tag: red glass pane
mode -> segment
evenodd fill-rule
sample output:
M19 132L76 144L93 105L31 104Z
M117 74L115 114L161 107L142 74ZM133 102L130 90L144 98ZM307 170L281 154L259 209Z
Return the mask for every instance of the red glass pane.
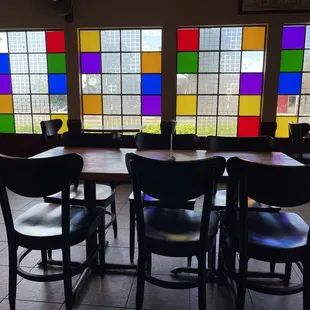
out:
M64 32L62 31L47 31L46 34L46 41L47 51L48 53L59 52L65 52L65 47Z
M178 32L178 51L198 51L199 34L198 29L179 29Z
M238 136L241 137L254 137L259 135L259 129L260 121L260 117L239 117L238 120Z

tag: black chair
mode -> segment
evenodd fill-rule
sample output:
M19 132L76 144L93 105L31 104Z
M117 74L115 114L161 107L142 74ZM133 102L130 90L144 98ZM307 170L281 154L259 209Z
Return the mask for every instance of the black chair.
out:
M157 149L155 150L164 149L170 149L170 135L166 134L159 134L139 133L135 134L135 140L137 148L140 150ZM184 135L173 135L173 149L192 150L196 150L198 141L198 137L193 134L188 134ZM130 212L130 261L133 262L134 258L135 227L134 199L133 193L129 196ZM159 201L155 198L145 194L142 194L143 199L145 206L156 206ZM187 208L193 211L196 200L194 199L188 202ZM188 263L190 266L191 260L189 257Z
M275 136L277 128L277 122L261 122L260 127L260 136L270 136L274 138L275 138Z
M212 194L217 182L224 172L225 166L225 159L221 157L215 157L208 159L184 162L154 160L134 154L126 154L127 160L132 178L134 193L134 204L137 221L138 241L138 259L136 305L136 309L142 309L143 301L145 280L155 285L167 288L182 289L198 287L199 299L199 310L206 310L206 282L211 271L207 275L206 268L206 253L214 248L218 226L219 213L211 211L212 203ZM170 282L156 278L146 271L146 264L148 252L164 256L181 257L196 256L198 260L198 280L182 282ZM188 200L204 195L203 211L186 210ZM157 198L160 202L156 207L145 207L141 196L141 192Z
M83 206L75 206L70 204L69 197L69 188L72 181L78 178L83 166L83 159L77 154L69 154L60 156L38 159L17 158L0 155L0 201L7 233L9 253L9 301L11 310L15 310L17 274L28 280L46 282L64 280L65 302L66 309L72 309L73 297L76 289L72 287L72 277L83 272L97 261L99 253L102 272L104 267L104 240L105 236L104 221L105 212L104 208L96 208L92 212ZM38 275L24 271L20 266L21 261L33 250L41 250L42 254L55 249L61 249L63 258L63 273ZM35 198L46 196L61 191L62 195L61 206L44 203L37 204L22 214L13 221L10 204L6 188L21 196ZM70 247L83 241L97 232L99 229L99 238L101 243L97 244L91 253L87 253L87 258L85 262L79 265L71 263ZM26 248L18 257L17 252L19 246Z
M261 212L248 212L248 197L260 201L265 204L291 208L310 202L310 193L309 189L310 179L310 166L277 166L260 164L240 159L235 157L228 160L227 165L228 174L237 182L239 210L228 204L227 210L221 213L221 226L219 270L237 283L237 292L236 309L244 309L246 288L267 294L280 295L285 295L297 293L303 291L303 309L310 309L310 252L309 227L298 214L287 212L271 213ZM286 270L285 274L271 272L267 273L248 271L248 262L249 258L270 262L286 263L286 269L291 267L292 263L296 263L303 273L303 283L288 286L290 273ZM283 287L274 286L262 281L258 282L256 278L278 278L283 280ZM235 268L231 263L231 257L235 252L239 252L239 271L235 272Z
M119 148L122 137L122 135L118 133L99 134L85 133L75 133L67 132L62 135L62 145L69 147L85 147L108 148ZM116 216L115 193L115 188L114 184L109 185L96 183L96 206L100 206L106 208L110 206L111 212L106 210L106 214L110 215L110 220L106 224L106 228L110 227L113 223L113 230L115 239L117 236L117 220ZM84 186L78 186L76 184L70 186L70 200L72 204L84 206ZM44 198L45 202L53 203L58 204L61 202L61 194L60 192L53 195Z
M61 119L52 119L54 120L41 121L40 124L43 137L47 148L54 146L58 146L59 144L59 139L58 132L61 128L63 123Z
M288 124L289 128L289 137L291 141L292 146L295 152L299 153L295 154L290 155L295 159L305 164L309 164L310 162L310 153L304 153L305 147L305 143L306 135L309 133L310 129L310 124L306 123L290 123Z

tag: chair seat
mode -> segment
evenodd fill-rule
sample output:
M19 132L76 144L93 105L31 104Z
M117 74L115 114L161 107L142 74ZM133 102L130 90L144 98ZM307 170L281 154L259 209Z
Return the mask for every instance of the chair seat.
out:
M96 206L102 206L104 207L109 205L113 202L115 193L115 190L110 187L110 186L102 184L96 184ZM71 185L70 188L70 196L71 204L84 206L84 186L80 184L77 188L73 185ZM45 197L45 202L51 203L60 204L61 200L61 192Z
M38 243L40 244L39 248L40 250L44 244L48 247L46 248L53 247L54 242L56 244L58 249L63 240L62 231L62 208L60 205L44 203L39 203L34 206L16 218L14 222L14 226L18 240L20 245L35 249L34 246ZM70 245L74 245L86 239L86 238L91 232L95 231L101 216L104 214L105 208L96 208L96 213L93 217L86 207L71 205L70 208ZM37 242L32 242L35 237Z
M147 242L154 246L153 247L152 252L164 255L181 256L185 256L189 254L195 255L195 250L198 242L199 242L201 217L202 212L198 211L179 209L171 209L152 207L148 207L144 209L145 233ZM217 212L211 211L208 235L208 240L213 238L217 235L219 220L219 216ZM160 245L164 243L166 247Z
M310 153L304 153L303 152L302 157L301 159L299 154L292 154L291 157L293 157L293 158L306 164L310 163Z

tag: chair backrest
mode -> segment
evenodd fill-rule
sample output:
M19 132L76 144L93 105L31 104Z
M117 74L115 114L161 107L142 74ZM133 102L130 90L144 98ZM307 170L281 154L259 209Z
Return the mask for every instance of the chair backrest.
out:
M175 120L172 120L168 121L161 121L160 126L161 134L175 134L176 126L176 122Z
M229 137L211 136L207 136L205 142L207 151L218 151L253 152L272 152L275 142L273 138L269 136L249 137Z
M170 135L162 134L138 133L137 132L135 139L136 145L138 149L170 149L170 141L171 137ZM198 143L198 137L194 134L178 134L180 135L175 134L172 139L173 143L173 149L186 150L196 150Z
M260 129L260 135L263 136L271 136L271 137L275 138L275 136L277 128L277 122L261 122Z
M201 227L201 233L208 231L209 218L212 205L212 195L217 182L218 182L224 171L226 162L223 157L215 157L194 161L183 161L178 162L164 161L147 158L131 153L126 154L126 162L129 167L128 171L131 173L135 200L135 210L137 218L138 234L141 237L144 233L143 203L141 197L141 192L161 200L159 207L172 208L184 208L188 201L198 197L204 195L203 209Z
M106 148L120 148L121 146L122 135L119 133L83 133L69 132L65 132L62 136L62 143L64 146L79 147L85 147Z
M47 144L47 141L49 137L57 136L58 131L61 129L63 123L61 119L52 119L54 120L41 121L40 123L42 134Z
M290 122L288 125L289 131L289 136L291 141L297 152L302 152L304 139L309 132L310 128L310 124L306 123L294 123Z

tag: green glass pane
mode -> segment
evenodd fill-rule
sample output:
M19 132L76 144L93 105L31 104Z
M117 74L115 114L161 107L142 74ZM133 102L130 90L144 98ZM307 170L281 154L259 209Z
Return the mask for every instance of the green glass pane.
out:
M281 64L280 71L283 72L301 72L302 70L303 54L303 50L283 50L281 54Z
M177 72L180 73L197 73L198 69L198 53L196 52L180 52L178 53L177 64Z
M14 118L12 114L3 114L1 115L0 116L0 132L3 133L13 133L15 132L14 127Z
M52 53L54 54L49 54L47 55L48 65L48 73L66 73L66 67L65 54L63 53Z

